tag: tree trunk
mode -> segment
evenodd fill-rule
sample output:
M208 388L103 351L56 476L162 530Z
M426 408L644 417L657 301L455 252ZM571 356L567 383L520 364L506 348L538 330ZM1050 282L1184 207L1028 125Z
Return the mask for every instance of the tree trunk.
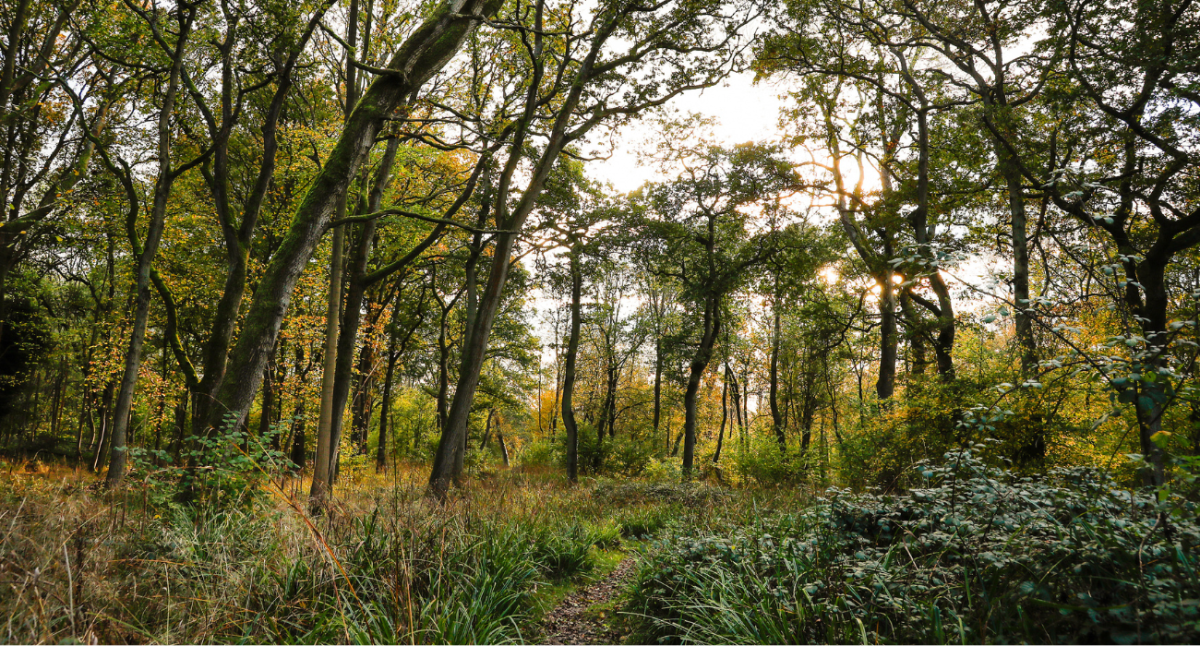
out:
M911 374L924 375L927 363L924 332L921 328L921 320L917 311L912 305L911 288L906 288L900 293L899 302L906 326L910 349L909 370Z
M656 334L655 345L655 355L653 397L653 428L655 436L657 436L660 424L661 404L661 383L663 364L663 352L661 335Z
M438 386L436 408L438 430L443 431L447 425L449 402L449 346L447 340L447 318L450 308L454 306L453 300L449 307L443 307L439 321L438 350Z
M485 424L485 429L482 437L480 441L480 449L486 449L489 443L495 410L494 408L489 408Z
M290 433L289 459L292 463L294 470L299 471L304 468L306 460L306 445L305 441L306 421L306 399L303 394L303 386L311 366L311 362L304 368L300 368L304 361L304 347L297 344L295 351L294 365L297 378L296 396L292 415L292 427Z
M342 270L343 227L339 227L334 231L327 302L320 405L313 476L310 492L310 505L316 508L326 502L332 482L333 460L337 450L333 443L334 391L336 378L338 342L342 302L341 292ZM339 216L345 213L345 194L336 204Z
M480 301L471 330L465 333L459 375L453 399L447 412L430 478L430 491L437 498L444 498L452 481L458 478L461 472L461 449L467 430L471 406L477 389L492 325L499 309L502 293L512 261L512 250L517 236L512 233L502 233L497 235L493 260L486 287ZM521 222L506 225L509 230L518 230Z
M104 463L105 448L109 442L110 415L114 393L115 383L110 381L106 385L102 398L101 406L98 412L100 419L99 436L96 440L92 465L92 471L96 473Z
M508 449L505 441L501 427L497 425L496 433L501 453L503 464L506 469L510 466L510 461Z
M774 430L781 454L786 453L787 446L783 418L778 401L778 369L781 339L781 321L779 297L777 293L776 301L773 305L773 317L772 340L770 360L769 389L769 404Z
M614 370L614 358L611 350L606 343L605 352L605 363L603 372L604 378L604 391L601 401L599 418L596 427L596 436L597 442L596 449L593 453L592 466L592 472L598 474L602 467L604 441L607 427L611 424L612 401L614 397L614 381L612 377Z
M333 460L337 459L344 422L344 414L353 377L353 356L361 321L366 289L379 278L368 279L367 268L375 238L376 220L368 220L361 225L349 266L349 278L344 310L338 336L330 425L333 448ZM359 375L355 384L357 393L352 421L352 442L365 447L367 426L370 413L368 392L373 381L370 377L370 367L373 363L373 350L368 343L361 349ZM399 145L399 138L388 139L384 155L376 171L365 208L368 213L380 211L384 192L390 180Z
M730 404L734 412L734 418L733 423L735 423L740 435L744 435L745 427L742 415L743 410L742 405L742 395L741 386L734 371L727 360L725 368L726 370L726 378L729 384L730 392ZM733 434L732 426L729 434Z
M296 471L300 471L305 468L306 458L306 446L305 423L303 417L300 417L293 432L292 441L292 445L290 450L289 459ZM304 410L302 404L298 406L298 410L302 416Z
M562 417L566 434L566 448L567 474L570 482L576 482L578 477L578 429L574 413L573 400L576 378L576 365L580 335L581 319L581 298L582 276L579 266L578 249L572 249L570 261L571 283L571 316L569 337L565 360L562 401Z
M800 452L801 456L806 456L811 440L813 423L819 402L816 392L816 386L815 382L816 376L811 366L805 366L803 392L803 405L801 413L801 445Z
M271 412L275 406L275 369L274 362L276 352L272 352L266 369L263 381L261 410L259 422L259 442L265 442L271 431ZM270 441L273 449L278 450L281 445L281 441L277 433Z
M705 308L702 327L703 331L699 346L690 363L690 371L684 398L685 418L682 473L685 480L691 478L694 461L696 438L696 430L698 421L697 408L698 396L701 380L711 358L713 348L721 326L719 307L719 301L716 297L710 296L705 299Z
M721 456L728 417L728 369L726 369L722 379L721 412L721 420L717 445L712 461L715 466L718 463Z
M1165 270L1169 257L1156 257L1152 250L1137 267L1137 277L1144 294L1144 300L1141 307L1135 310L1144 336L1147 340L1147 354L1146 365L1135 402L1139 427L1139 441L1142 452L1150 466L1143 478L1147 485L1162 486L1166 481L1166 453L1155 440L1155 436L1162 431L1162 417L1169 399L1165 388L1166 378L1158 371L1168 367L1169 359L1167 344L1169 336L1167 321L1167 312L1169 301L1165 278Z
M358 365L353 380L353 389L350 398L352 414L351 423L351 441L361 455L366 453L368 431L374 406L375 366L375 348L368 337L360 347ZM369 310L371 301L367 299L363 305Z
M880 314L880 358L879 371L876 388L878 399L883 400L889 399L894 394L897 353L897 333L895 305L895 290L891 278L891 271L880 274L876 277L881 286L881 291L879 304Z
M386 467L386 451L390 423L392 388L395 369L399 355L396 351L395 344L395 335L391 334L389 338L387 353L388 358L384 381L380 411L380 417L376 457L376 471L382 473ZM400 300L399 294L396 301Z
M215 397L224 379L229 352L237 326L239 311L245 296L249 271L251 245L262 209L274 179L278 146L278 126L293 85L293 74L301 53L330 4L324 3L318 7L305 32L277 73L277 83L260 130L262 134L262 154L254 184L242 202L241 223L235 223L230 198L231 184L228 166L230 137L238 117L234 99L234 69L238 63L232 53L233 34L227 34L225 43L219 46L222 54L222 99L220 125L210 124L213 146L213 172L205 174L225 239L228 267L222 292L214 312L209 334L203 348L202 376L197 383L188 385L194 390L192 432L197 438L205 435ZM182 356L179 363L186 373L190 366ZM194 101L201 103L204 98L193 94Z
M608 411L607 415L609 434L609 439L615 439L615 426L617 415L617 406L616 401L620 375L620 366L615 356L609 361L611 361L608 373L608 382L607 386L608 398Z
M916 242L931 267L929 278L930 286L938 300L937 306L920 299L920 303L937 317L939 331L933 345L939 375L944 382L952 381L955 377L952 354L955 337L956 323L952 297L935 261L930 238L934 230L928 226L929 196L929 131L927 113L928 107L921 93L922 108L918 113L918 164L917 207L909 216ZM1020 250L1014 245L1015 256L1024 259L1015 261L1014 267L1022 277L1019 281L1014 277L1014 286L1024 290L1024 299L1028 304L1028 256L1025 243L1025 226L1024 203L1020 193L1020 178L1018 173L1015 178L1020 217L1014 212L1014 237L1018 237L1016 225L1020 220ZM1032 333L1030 328L1028 341L1032 349ZM1012 189L1010 185L1010 202L1012 198ZM1018 313L1018 326L1022 319ZM1029 325L1027 317L1024 324Z
M243 419L261 380L262 370L288 308L294 286L326 229L336 203L343 198L350 182L370 152L385 120L427 80L445 65L480 22L479 17L489 17L499 9L500 0L446 0L406 40L386 66L401 73L378 76L357 103L337 143L311 184L286 235L263 275L249 309L217 398L219 411L231 411L238 420ZM209 420L215 424L222 417L214 410Z
M345 397L338 399L339 390L346 390L345 378L338 383L342 366L353 358L344 355L353 353L353 338L346 349L344 330L341 325L343 312L357 320L357 307L352 315L350 306L343 307L342 287L344 266L345 226L335 228L333 237L326 318L326 334L324 348L321 397L317 441L317 454L310 494L310 504L315 510L325 502L331 492L336 473L340 442L341 421L345 406ZM349 0L347 35L348 47L346 51L344 121L348 129L357 100L355 59L356 55L359 8L358 0ZM346 184L338 194L335 203L335 219L343 218L347 215L349 183L357 173L356 167L345 180ZM364 144L364 157L369 156L374 141Z
M133 220L127 222L128 233L137 259L136 277L134 291L136 295L134 318L125 359L124 371L116 401L111 446L111 456L105 486L110 489L120 486L124 478L127 461L127 436L130 420L133 396L141 363L144 338L149 316L151 272L153 262L163 235L168 198L176 176L171 167L171 118L179 85L186 44L196 10L193 6L185 16L180 15L180 30L177 38L168 81L164 93L157 126L159 172L155 184L152 207L144 245L139 245Z
M171 454L172 463L179 464L183 446L183 439L185 435L188 422L188 403L191 398L189 393L185 392L181 393L178 403L173 408L172 440L168 449Z
M431 471L429 483L430 493L438 499L444 499L452 480L458 477L461 466L456 453L466 433L472 404L477 390L492 326L499 307L511 264L513 248L527 218L536 206L550 174L568 141L567 128L570 116L579 104L600 45L612 34L611 30L595 42L561 104L556 107L557 113L543 149L532 169L527 185L508 216L509 188L525 145L526 129L538 101L536 92L531 90L526 101L526 114L512 143L511 153L499 180L496 198L496 226L504 231L496 234L494 252L486 286L464 342L457 386ZM583 126L572 131L572 138L581 136L587 129ZM530 88L539 87L536 78Z
M1029 263L1027 237L1027 217L1020 171L1003 141L994 138L993 145L999 160L1000 170L1005 182L1011 217L1013 256L1013 275L1012 282L1015 305L1015 323L1017 340L1021 353L1022 370L1027 376L1033 374L1037 366L1037 352L1033 330L1032 316L1030 312Z

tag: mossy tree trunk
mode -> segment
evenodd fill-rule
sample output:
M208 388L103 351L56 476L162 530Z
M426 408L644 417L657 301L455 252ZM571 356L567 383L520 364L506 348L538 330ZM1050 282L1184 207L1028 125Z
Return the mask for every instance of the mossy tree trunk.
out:
M241 333L227 365L226 376L218 392L217 404L209 415L209 428L216 428L228 412L238 423L243 419L261 383L262 371L288 309L295 285L328 227L333 210L373 147L385 120L453 56L484 17L492 16L502 3L498 0L447 0L439 5L428 19L410 35L388 63L389 73L378 77L367 89L347 121L341 135L322 168L315 177L278 249L264 272L246 315Z

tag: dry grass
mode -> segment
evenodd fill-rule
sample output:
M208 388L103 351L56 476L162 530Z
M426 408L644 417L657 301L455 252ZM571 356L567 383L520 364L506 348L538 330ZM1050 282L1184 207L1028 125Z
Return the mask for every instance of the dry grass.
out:
M310 642L321 641L369 642L526 641L537 638L531 599L541 585L582 574L591 567L593 546L616 545L626 535L651 532L672 522L695 527L752 515L765 506L804 504L795 494L663 497L661 485L620 485L620 496L612 496L615 484L591 482L572 487L554 475L516 471L477 474L443 506L424 496L425 466L404 464L389 474L346 472L327 513L313 517L305 510L306 479L284 478L264 487L272 495L218 512L154 503L154 491L136 486L110 494L95 488L96 476L55 464L0 462L0 641L12 643L140 643L260 641Z

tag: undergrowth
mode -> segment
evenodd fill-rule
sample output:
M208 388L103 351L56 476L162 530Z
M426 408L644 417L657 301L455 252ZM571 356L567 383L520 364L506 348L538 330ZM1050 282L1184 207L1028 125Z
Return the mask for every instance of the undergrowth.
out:
M899 496L859 495L831 488L828 499L802 512L766 514L748 524L704 532L678 532L655 543L644 558L627 609L641 641L665 643L1008 643L1196 643L1200 638L1200 530L1194 504L1167 492L1121 490L1103 471L1059 468L1046 478L1029 478L986 466L968 451L947 454L945 464L919 467L927 486Z
M507 643L539 640L539 590L583 580L598 567L609 567L613 551L672 526L714 526L732 517L747 518L755 514L752 495L733 505L719 494L701 495L687 485L659 485L625 488L618 497L607 484L568 486L564 481L511 474L473 482L444 505L430 501L414 478L386 488L370 480L341 487L342 498L323 515L312 516L303 507L304 482L288 482L240 503L189 507L157 502L168 498L132 489L110 495L92 490L80 476L45 472L26 477L11 474L0 494L0 643L218 643L231 642L332 643Z

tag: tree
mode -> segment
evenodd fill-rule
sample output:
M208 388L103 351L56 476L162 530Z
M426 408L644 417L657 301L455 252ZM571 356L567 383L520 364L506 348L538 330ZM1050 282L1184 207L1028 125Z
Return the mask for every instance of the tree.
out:
M221 427L228 412L237 424L244 419L261 382L263 370L289 304L298 277L330 223L331 215L375 143L375 139L385 121L449 60L479 23L498 9L497 0L447 0L437 6L388 61L388 65L366 89L347 121L337 143L309 188L289 229L261 279L248 311L236 346L227 363L226 376L218 390L217 403L207 422L211 428Z
M8 277L23 257L33 252L42 237L37 229L55 214L64 212L70 201L65 199L87 173L95 144L80 132L86 127L99 134L106 129L116 97L102 73L73 79L80 87L75 92L92 100L90 112L72 103L67 79L89 60L82 33L69 27L77 15L81 1L57 2L19 0L11 14L6 11L0 26L5 35L4 60L0 80L0 194L0 296L0 340L4 337L10 292Z
M453 401L430 476L430 492L441 499L461 472L456 453L462 444L491 329L512 262L512 251L530 213L534 210L552 168L566 149L603 123L624 121L685 91L717 82L736 59L741 45L737 34L755 12L739 4L715 2L685 3L667 2L653 7L620 1L600 2L586 18L574 14L573 4L558 10L539 0L531 5L516 5L507 26L523 36L517 52L529 71L524 104L496 185L495 218L497 233L488 281L471 322ZM523 190L514 185L516 174L536 138L542 141ZM549 132L537 132L537 126L549 123Z
M560 292L567 292L569 313L567 342L564 354L561 411L565 433L567 478L571 482L577 482L579 467L579 429L576 417L575 399L581 331L584 317L582 307L585 271L591 272L596 254L596 237L602 235L601 224L607 214L603 204L600 186L586 180L580 163L569 161L556 165L551 174L537 210L539 221L534 228L546 236L546 249L561 248L567 253L566 267L551 265L543 253L541 266L552 286Z
M115 403L110 463L106 479L106 487L113 488L123 483L127 461L127 437L134 391L142 359L142 351L149 315L152 266L163 234L169 196L175 179L198 162L200 157L176 167L172 163L172 120L182 79L187 43L196 19L197 5L178 6L173 16L134 10L144 21L162 55L166 56L167 72L157 118L157 156L158 168L145 240L140 242L136 228L137 195L129 191L130 213L127 223L127 231L137 262L133 292L136 296L134 319L125 358L124 371ZM176 23L173 43L163 25L163 18L171 18ZM132 174L127 163L124 174Z
M1020 178L1044 190L1055 205L1104 238L1110 247L1109 274L1119 273L1118 292L1142 332L1134 340L1139 349L1129 361L1106 362L1100 369L1123 400L1135 405L1140 448L1149 461L1146 482L1161 486L1166 480L1166 453L1156 440L1168 405L1175 397L1169 347L1186 324L1170 322L1171 298L1166 275L1171 264L1181 254L1200 245L1200 209L1196 205L1194 181L1200 163L1191 141L1197 126L1200 97L1191 89L1198 80L1195 61L1200 14L1190 2L1112 4L1068 3L1053 5L1052 14L1068 36L1065 45L1071 87L1052 107L1065 121L1049 135L1052 153L1044 164L1008 153ZM997 127L993 135L1007 151L1019 149L1008 131Z
M781 208L780 199L799 188L792 165L779 158L776 150L759 145L746 145L731 149L711 148L687 153L683 158L685 170L676 181L644 187L634 199L641 217L638 234L642 242L637 253L656 275L671 277L681 285L683 298L690 302L700 319L691 321L696 348L691 358L684 403L685 413L683 471L689 477L693 466L696 440L697 404L701 380L712 358L721 329L726 297L745 283L749 269L765 262L778 247L777 235L771 230L752 235L749 210L756 207L768 212Z

